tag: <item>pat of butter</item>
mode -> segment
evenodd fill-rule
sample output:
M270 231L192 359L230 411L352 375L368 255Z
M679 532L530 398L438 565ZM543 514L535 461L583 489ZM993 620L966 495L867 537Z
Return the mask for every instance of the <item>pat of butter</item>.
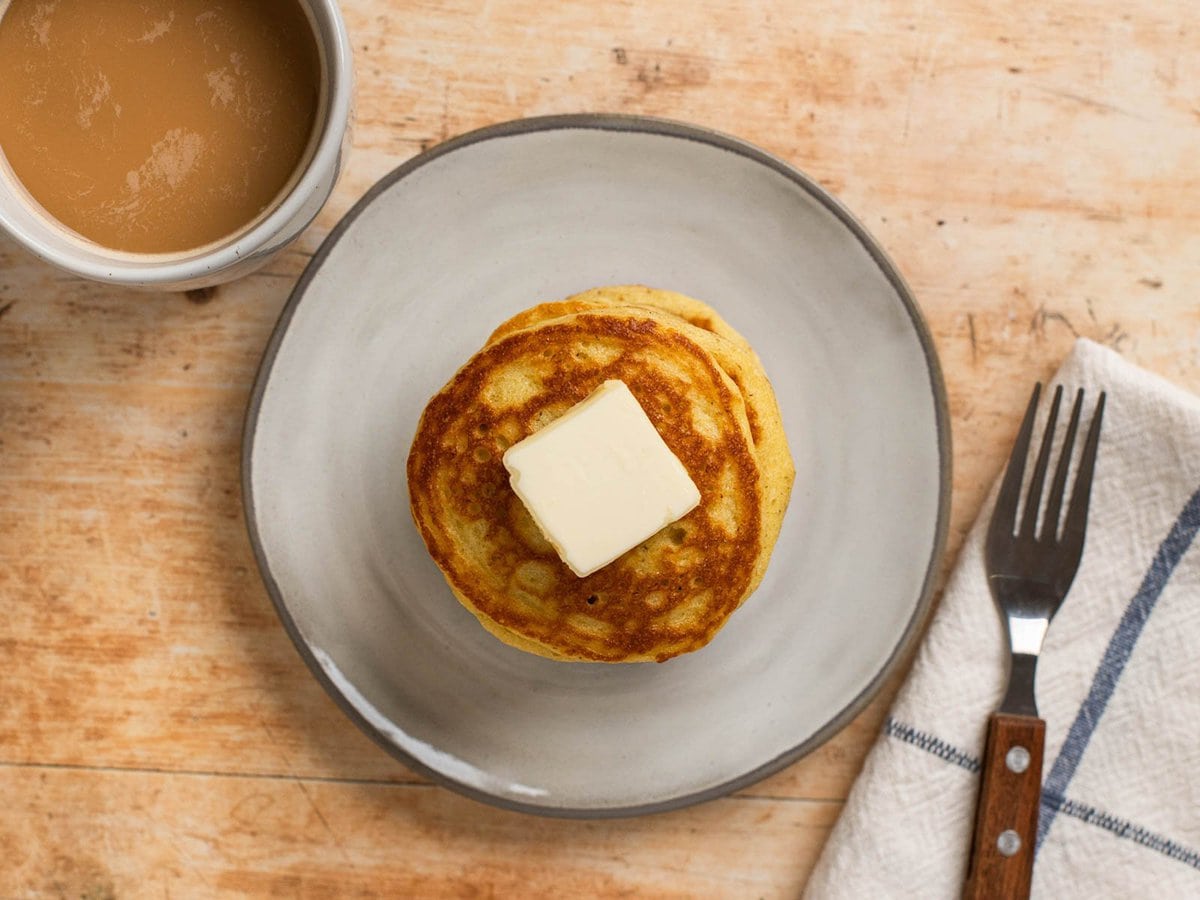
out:
M503 458L514 490L548 541L553 545L564 562L580 577L593 573L697 507L701 494L678 458L674 455L625 383L610 379L556 420L508 449Z

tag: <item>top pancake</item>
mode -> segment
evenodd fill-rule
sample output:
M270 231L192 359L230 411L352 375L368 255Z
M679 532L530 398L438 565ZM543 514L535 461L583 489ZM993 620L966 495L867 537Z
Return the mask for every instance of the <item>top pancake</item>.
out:
M459 599L502 639L528 650L556 658L616 662L666 659L705 645L756 584L770 551L764 485L742 391L708 348L715 336L659 309L596 306L498 333L431 401L421 419L407 465L413 517L431 553ZM511 489L500 457L508 447L555 419L609 378L624 381L701 491L701 503L695 510L599 571L580 579L563 564Z

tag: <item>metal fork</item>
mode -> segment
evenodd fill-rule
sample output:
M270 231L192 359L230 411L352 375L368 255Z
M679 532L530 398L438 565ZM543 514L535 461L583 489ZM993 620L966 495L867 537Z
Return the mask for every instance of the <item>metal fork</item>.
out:
M998 711L989 720L970 866L963 897L968 899L1029 897L1040 799L1045 722L1038 717L1034 688L1036 663L1050 623L1072 584L1083 552L1088 509L1106 395L1101 393L1089 426L1065 515L1061 513L1085 393L1078 390L1043 511L1041 505L1063 390L1057 387L1022 508L1021 491L1041 389L1040 383L1034 389L1002 483L986 537L985 558L989 587L1005 623L1012 656L1007 691Z

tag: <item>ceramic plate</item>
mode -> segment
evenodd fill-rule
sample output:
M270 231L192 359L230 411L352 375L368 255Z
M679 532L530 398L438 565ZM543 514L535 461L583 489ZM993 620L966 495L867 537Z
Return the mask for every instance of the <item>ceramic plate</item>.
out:
M931 342L910 294L878 246L839 204L792 167L741 141L685 125L641 118L587 116L533 119L487 128L448 142L403 165L370 190L328 237L292 294L265 354L248 413L243 474L249 528L261 570L285 626L316 676L352 719L388 751L419 772L475 798L533 813L587 816L626 815L678 807L743 787L809 752L841 728L872 696L921 622L946 527L950 452L944 391ZM755 345L776 388L798 473L791 504L766 580L707 648L662 664L604 665L558 663L522 653L489 636L452 596L411 522L405 474L406 456L423 406L501 321L529 306L599 285L641 283L685 293L711 304Z

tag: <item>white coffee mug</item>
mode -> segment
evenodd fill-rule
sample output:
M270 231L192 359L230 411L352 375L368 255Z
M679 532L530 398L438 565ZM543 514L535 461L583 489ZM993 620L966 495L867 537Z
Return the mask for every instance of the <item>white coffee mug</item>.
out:
M316 127L301 164L275 202L247 226L229 236L191 250L167 253L134 253L107 248L83 238L54 219L24 188L0 152L0 226L34 254L68 272L91 280L164 290L181 290L220 284L259 268L297 236L314 219L334 188L348 144L353 92L352 50L337 0L298 0L307 12L319 47L322 75ZM1 19L9 0L0 0Z

